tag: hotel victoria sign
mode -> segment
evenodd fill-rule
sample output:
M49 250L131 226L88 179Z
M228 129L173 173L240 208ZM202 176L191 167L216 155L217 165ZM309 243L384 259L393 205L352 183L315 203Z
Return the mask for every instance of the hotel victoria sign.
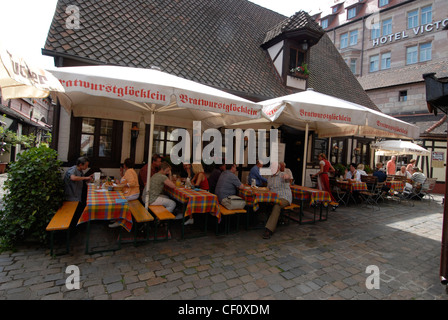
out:
M435 31L441 30L448 25L448 18L423 25L418 26L413 28L377 38L372 40L373 47L390 43L408 38L410 34L411 35L416 36L421 35Z

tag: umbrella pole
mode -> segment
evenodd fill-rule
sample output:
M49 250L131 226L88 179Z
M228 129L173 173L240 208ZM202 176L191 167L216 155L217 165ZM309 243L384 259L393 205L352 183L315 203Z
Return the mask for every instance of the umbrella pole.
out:
M444 207L443 215L442 232L441 248L440 269L439 274L441 283L444 285L448 285L448 180L447 182L448 176L448 166L446 166L445 183ZM447 148L448 146L448 136L447 138Z
M151 174L152 154L153 144L154 124L155 115L155 111L151 111L150 128L149 145L148 156L147 165L148 163L147 178L146 184L145 205L145 209L148 209L149 203L150 182Z
M304 153L303 159L302 176L302 186L306 185L305 184L306 163L307 157L308 139L308 135L309 125L307 121L306 125L305 136Z

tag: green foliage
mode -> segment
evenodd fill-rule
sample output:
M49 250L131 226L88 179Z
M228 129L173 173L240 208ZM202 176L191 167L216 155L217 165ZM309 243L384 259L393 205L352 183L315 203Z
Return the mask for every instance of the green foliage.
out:
M26 148L29 148L35 146L36 138L35 134L17 136L17 133L11 130L7 129L0 125L0 154L3 154L3 152L10 152L12 146L19 144ZM6 117L4 114L0 120L4 123Z
M27 237L37 239L42 242L46 241L47 234L45 230L47 225L54 214L62 204L64 193L64 187L62 177L61 161L57 159L57 152L45 146L40 146L29 149L18 156L17 161L10 164L8 172L8 177L5 183L5 187L7 192L4 198L4 208L0 213L0 249L10 249L19 241Z
M338 176L343 175L345 174L345 170L348 168L342 164L338 163L334 165L333 166L334 170L335 168L335 175Z

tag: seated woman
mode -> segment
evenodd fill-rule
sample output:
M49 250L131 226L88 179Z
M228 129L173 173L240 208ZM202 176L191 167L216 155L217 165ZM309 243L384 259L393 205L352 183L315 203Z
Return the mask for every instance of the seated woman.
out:
M134 169L134 162L128 157L124 162L123 167L119 170L122 177L119 184L124 184L123 191L122 191L125 196L127 200L135 200L139 198L140 194L139 184L138 180L138 176Z
M120 183L123 187L122 191L127 201L133 200L137 200L140 195L140 191L138 179L138 176L134 169L134 163L129 157L124 162L123 167L120 168L120 174L122 177ZM111 224L109 224L109 227L114 228L120 225L118 221L111 221Z
M209 184L203 168L202 164L193 164L192 167L194 173L195 173L193 178L191 181L194 186L204 190L209 190Z

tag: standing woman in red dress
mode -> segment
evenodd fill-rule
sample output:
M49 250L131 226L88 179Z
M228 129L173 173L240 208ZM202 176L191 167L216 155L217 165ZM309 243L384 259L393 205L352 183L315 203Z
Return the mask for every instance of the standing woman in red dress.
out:
M329 192L332 202L336 203L336 201L333 196L331 191L328 173L331 172L335 172L335 170L331 164L327 159L325 155L325 154L322 153L318 155L320 170L320 171L315 174L314 175L314 176L318 176L318 186L320 190Z

